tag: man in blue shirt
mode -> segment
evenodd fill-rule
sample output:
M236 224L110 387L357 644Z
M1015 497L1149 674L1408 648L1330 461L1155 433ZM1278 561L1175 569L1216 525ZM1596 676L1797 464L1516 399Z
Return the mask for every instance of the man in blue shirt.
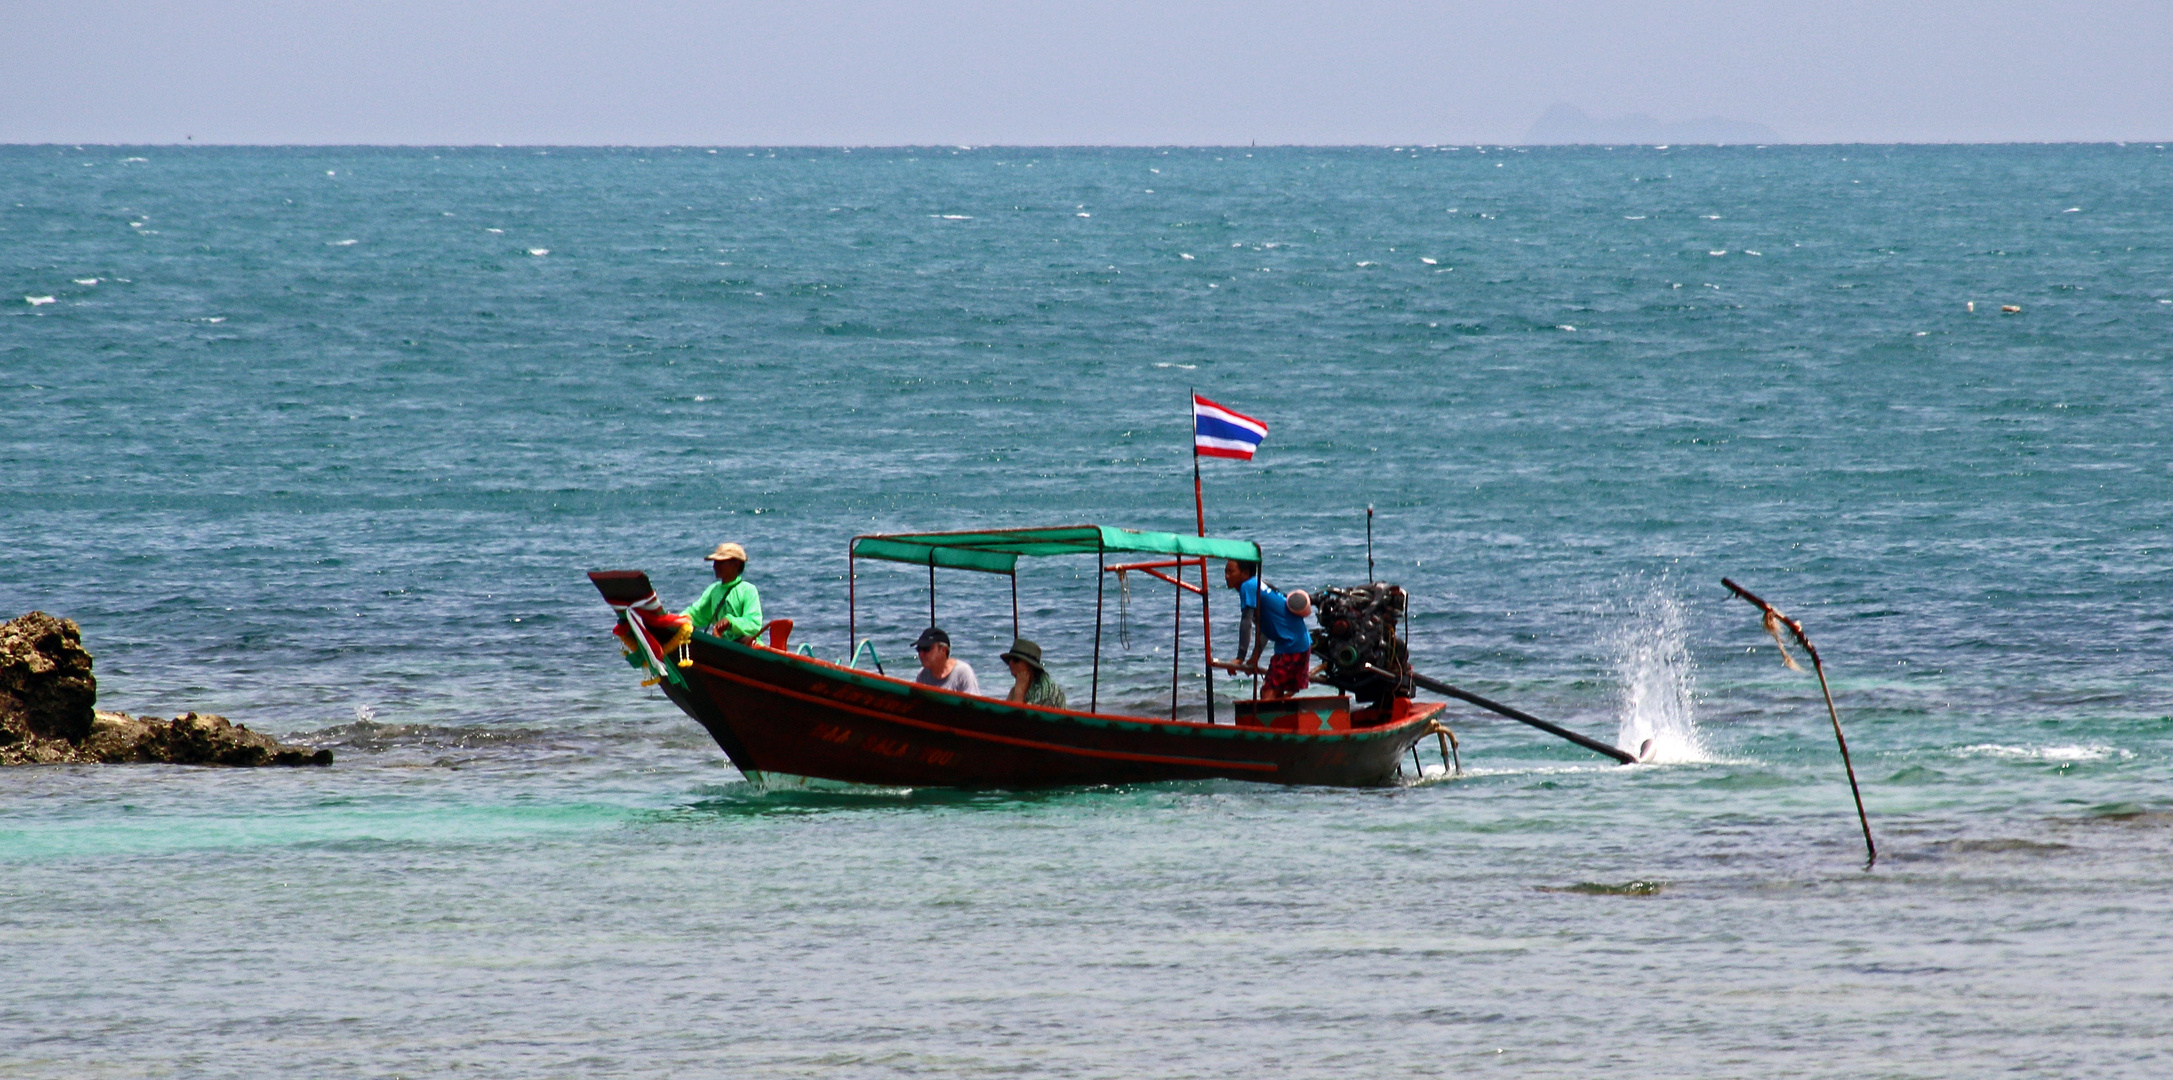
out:
M1288 698L1309 687L1311 637L1302 614L1292 612L1284 594L1259 580L1257 563L1230 559L1225 566L1225 584L1238 592L1242 609L1238 655L1244 658L1253 627L1259 628L1259 639L1251 641L1250 656L1245 659L1245 666L1257 666L1260 655L1270 641L1274 643L1273 656L1261 688L1262 700Z

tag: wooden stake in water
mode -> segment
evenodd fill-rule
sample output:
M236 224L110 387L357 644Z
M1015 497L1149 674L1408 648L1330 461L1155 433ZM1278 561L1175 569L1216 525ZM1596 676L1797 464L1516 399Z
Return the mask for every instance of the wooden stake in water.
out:
M1759 608L1763 612L1765 629L1774 637L1785 664L1792 669L1802 670L1789 655L1778 628L1785 625L1810 659L1818 678L1851 788L1867 848L1867 870L1876 862L1876 849L1862 800L1858 783L1819 656L1798 621L1784 615L1767 602L1725 577L1721 583L1737 596Z

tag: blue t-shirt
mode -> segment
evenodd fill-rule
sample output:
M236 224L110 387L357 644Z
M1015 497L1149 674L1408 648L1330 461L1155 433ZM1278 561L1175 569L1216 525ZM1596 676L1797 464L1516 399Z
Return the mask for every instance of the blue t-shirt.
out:
M1262 600L1259 579L1255 577L1244 581L1239 590L1241 606L1248 611L1259 607L1266 634L1273 643L1275 655L1309 652L1311 643L1310 632L1303 617L1290 614L1285 595L1270 586Z

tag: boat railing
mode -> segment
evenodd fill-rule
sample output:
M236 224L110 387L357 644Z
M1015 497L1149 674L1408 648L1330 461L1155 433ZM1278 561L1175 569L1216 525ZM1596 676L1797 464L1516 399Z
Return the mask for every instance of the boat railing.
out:
M854 649L846 667L857 669L861 653L865 651L873 661L879 674L888 674L884 670L877 652L871 638L863 638Z

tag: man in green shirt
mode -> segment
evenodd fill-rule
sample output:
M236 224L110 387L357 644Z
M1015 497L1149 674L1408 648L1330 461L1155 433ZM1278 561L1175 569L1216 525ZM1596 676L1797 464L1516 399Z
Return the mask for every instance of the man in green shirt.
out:
M744 641L753 637L764 624L758 590L742 576L748 558L742 545L727 542L719 545L706 559L712 564L716 579L684 613L696 628L731 640Z

